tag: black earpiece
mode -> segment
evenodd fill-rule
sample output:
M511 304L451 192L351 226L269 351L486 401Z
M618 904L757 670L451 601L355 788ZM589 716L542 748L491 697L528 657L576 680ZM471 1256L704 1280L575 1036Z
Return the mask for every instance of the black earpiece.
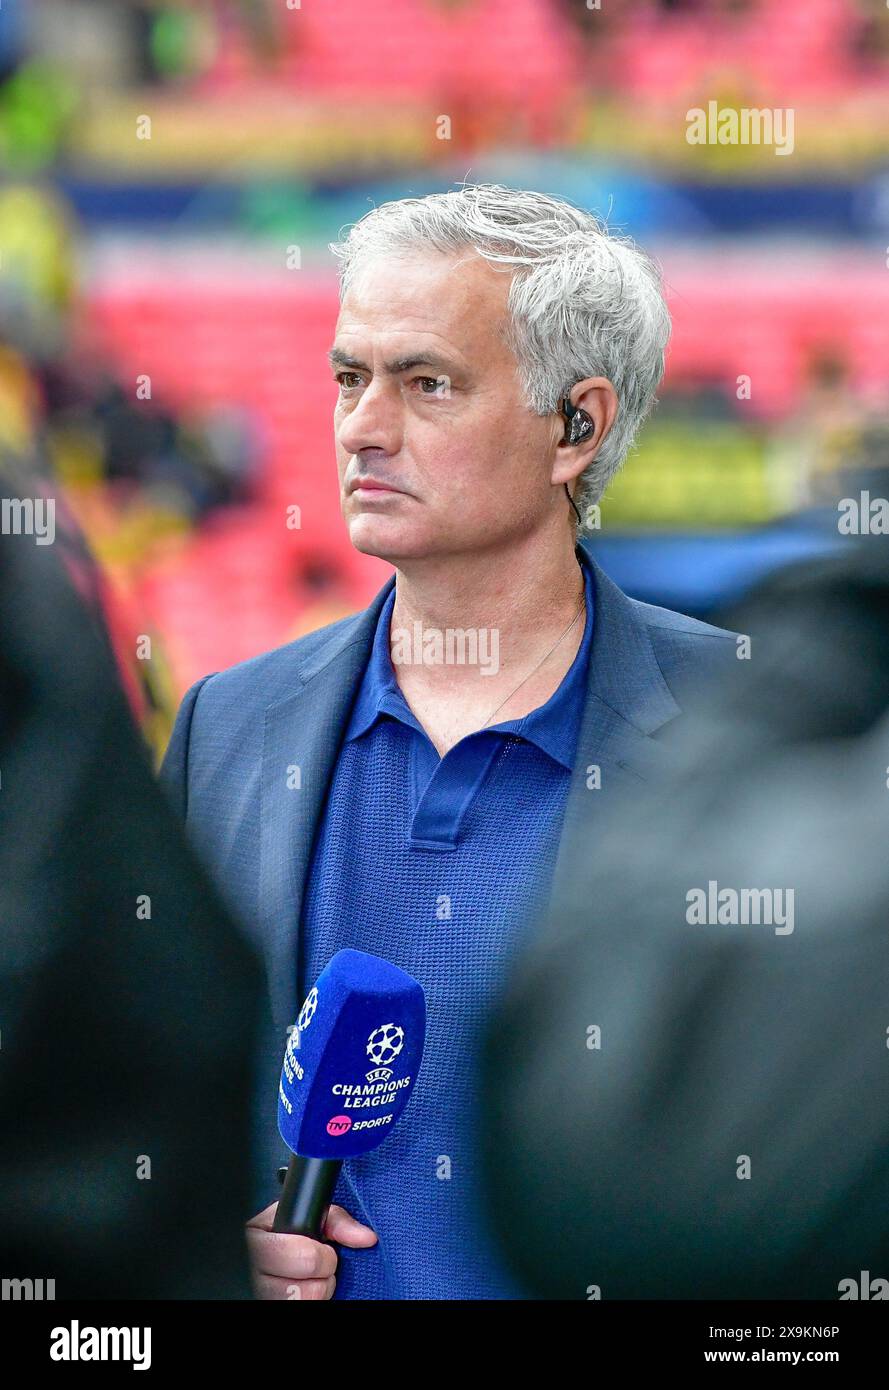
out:
M566 431L563 442L570 445L575 445L582 442L594 429L593 421L587 412L582 409L571 404L570 398L566 396L562 403L561 409L567 423Z
M571 445L580 444L590 433L594 427L593 422L587 412L571 404L570 398L566 396L561 403L561 410L566 420L566 431L562 442ZM569 501L576 515L578 523L582 523L582 519L566 482L564 488Z

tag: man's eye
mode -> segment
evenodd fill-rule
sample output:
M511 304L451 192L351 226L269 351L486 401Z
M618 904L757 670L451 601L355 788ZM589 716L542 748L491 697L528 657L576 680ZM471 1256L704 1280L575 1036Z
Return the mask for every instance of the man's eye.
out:
M420 384L420 390L422 394L434 394L439 392L443 383L443 378L419 377L414 380Z
M343 389L351 389L360 384L361 378L356 372L342 372L337 374L336 380Z

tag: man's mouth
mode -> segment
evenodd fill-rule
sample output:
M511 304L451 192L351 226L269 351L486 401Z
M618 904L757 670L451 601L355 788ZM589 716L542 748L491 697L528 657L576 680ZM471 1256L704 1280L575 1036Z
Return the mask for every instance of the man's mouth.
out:
M349 489L350 493L361 491L387 493L401 493L402 490L380 480L367 477L363 477L354 480Z

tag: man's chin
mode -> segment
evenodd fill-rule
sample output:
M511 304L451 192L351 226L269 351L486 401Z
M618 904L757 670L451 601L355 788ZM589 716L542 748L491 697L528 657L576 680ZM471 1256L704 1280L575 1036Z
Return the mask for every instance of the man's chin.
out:
M421 534L416 526L412 527L399 520L364 513L350 520L348 528L350 542L357 551L392 563L401 558L418 557L428 554L432 548L431 538Z

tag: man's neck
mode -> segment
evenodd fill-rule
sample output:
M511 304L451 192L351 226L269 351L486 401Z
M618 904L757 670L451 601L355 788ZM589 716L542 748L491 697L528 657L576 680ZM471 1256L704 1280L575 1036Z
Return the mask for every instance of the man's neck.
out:
M501 701L506 700L495 721L519 718L548 699L569 669L583 637L583 576L570 538L563 546L545 548L524 544L510 549L409 562L397 568L395 600L390 625L390 646L396 678L406 699L441 754L460 738L482 726ZM436 650L445 658L431 659Z

